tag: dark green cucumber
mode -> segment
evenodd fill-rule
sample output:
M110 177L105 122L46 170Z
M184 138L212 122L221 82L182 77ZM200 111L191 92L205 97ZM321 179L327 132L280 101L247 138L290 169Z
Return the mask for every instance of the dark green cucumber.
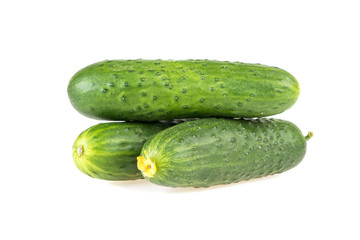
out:
M139 154L145 141L151 136L166 128L175 125L168 123L135 123L113 122L111 123L101 123L91 127L81 133L76 140L73 146L73 158L77 167L84 173L92 177L107 180L130 180L142 178L140 171L136 168L136 158Z
M293 124L287 121L272 119L238 120L230 119L217 119L211 118L182 123L164 130L158 133L147 140L138 159L138 167L142 172L145 178L156 184L172 187L208 187L213 185L224 184L261 177L283 172L296 166L304 157L306 150L306 140L311 137L311 132L307 137L303 136L300 130Z
M186 60L182 61L162 60L114 60L96 63L81 70L73 76L68 86L68 95L73 106L81 113L86 116L99 119L114 120L123 120L150 121L166 119L187 118L222 117L263 117L280 113L291 107L297 100L299 93L299 84L291 74L279 68L255 64L249 64L237 62L228 62L205 60Z

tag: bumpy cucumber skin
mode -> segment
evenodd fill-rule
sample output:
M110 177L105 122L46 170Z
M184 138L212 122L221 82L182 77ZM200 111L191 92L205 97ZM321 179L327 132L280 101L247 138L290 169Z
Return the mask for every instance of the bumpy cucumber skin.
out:
M140 171L137 168L136 158L140 153L144 143L148 138L162 130L174 125L166 123L136 123L112 122L110 123L101 123L91 127L81 133L77 138L73 146L73 158L76 165L81 172L92 177L105 180L133 180L143 178Z
M295 167L304 157L306 150L306 141L300 130L293 124L287 121L272 119L239 120L229 119L202 119L194 121L183 123L165 130L149 138L142 149L141 156L146 157L144 151L145 149L150 159L155 162L157 170L153 177L144 177L155 184L172 187L207 187L220 184L227 184L280 173Z
M82 114L92 118L110 120L125 120L148 121L183 118L226 117L263 117L280 113L291 107L297 100L299 93L299 84L293 76L282 69L256 64L250 64L235 62L226 62L207 60L185 60L181 61L163 60L115 60L99 62L86 67L75 74L70 81L68 87L68 95L73 106Z

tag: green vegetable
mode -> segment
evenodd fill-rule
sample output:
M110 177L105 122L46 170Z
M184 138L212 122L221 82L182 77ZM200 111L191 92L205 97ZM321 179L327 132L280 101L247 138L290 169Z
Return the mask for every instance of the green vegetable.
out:
M121 120L150 121L166 119L215 117L262 117L280 113L291 107L297 100L299 93L299 84L291 74L281 69L257 64L250 64L235 62L227 62L204 60L186 60L182 61L160 60L115 60L99 62L84 68L73 76L68 86L68 94L72 104L79 112L86 116L99 119L114 120Z
M213 185L224 184L257 178L283 172L296 166L304 157L306 150L306 141L311 137L312 133L305 137L295 125L287 121L271 119L242 120L210 118L187 122L168 128L158 133L147 140L138 159L138 166L145 178L156 184L172 187L208 187Z
M76 140L73 146L73 158L77 167L84 173L92 177L107 180L129 180L143 178L136 166L136 158L139 154L145 141L151 136L166 128L175 125L168 123L137 123L113 122L111 123L101 123L91 127L81 133Z

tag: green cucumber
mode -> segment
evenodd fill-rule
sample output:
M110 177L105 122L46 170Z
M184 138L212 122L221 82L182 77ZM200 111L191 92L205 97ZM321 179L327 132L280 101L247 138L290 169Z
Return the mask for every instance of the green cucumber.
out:
M142 178L142 176L136 165L136 158L139 154L145 141L151 136L166 128L175 125L171 123L136 123L112 122L110 123L101 123L91 127L81 133L77 138L73 146L73 158L76 165L80 171L92 177L105 180L132 180Z
M68 87L68 95L73 106L82 114L92 118L110 120L120 120L151 121L167 119L217 117L263 117L280 113L291 107L297 100L299 93L299 84L291 74L279 68L255 64L206 60L185 60L181 61L165 60L115 60L96 63L77 72L70 81Z
M197 120L180 124L161 131L147 140L138 159L138 167L144 177L155 184L172 187L207 187L220 184L225 184L262 177L283 172L296 166L304 157L306 150L306 142L312 135L311 131L305 138L295 125L287 121L272 119L264 119L244 120L211 118Z

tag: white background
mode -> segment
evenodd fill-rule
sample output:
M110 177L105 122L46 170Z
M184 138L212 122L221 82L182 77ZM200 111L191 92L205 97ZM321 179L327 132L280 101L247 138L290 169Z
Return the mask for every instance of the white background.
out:
M1 83L0 168L0 239L206 239L360 239L359 226L360 221L359 192L360 175L359 138L359 69L360 43L359 30L360 16L357 1L186 1L34 1L1 1L0 6L0 79ZM80 132L99 122L84 117L74 110L67 97L67 83L74 73L87 65L106 59L210 59L259 63L280 67L292 73L300 82L301 92L298 102L289 110L275 117L295 122L304 133L312 129L314 136L308 143L308 151L302 163L292 170L276 176L240 183L203 189L174 189L157 186L143 180L128 182L110 182L93 179L81 173L74 164L71 155L72 144Z

